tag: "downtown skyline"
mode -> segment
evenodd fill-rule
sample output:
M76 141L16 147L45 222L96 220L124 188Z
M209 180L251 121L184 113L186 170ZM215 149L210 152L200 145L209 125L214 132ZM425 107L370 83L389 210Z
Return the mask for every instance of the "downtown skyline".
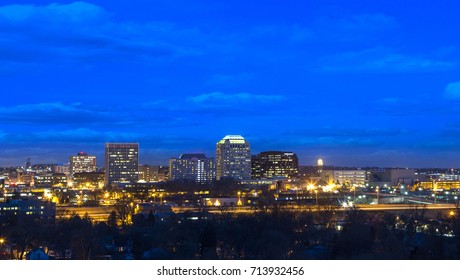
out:
M140 163L166 164L168 159L186 153L202 153L214 158L217 141L227 134L240 134L250 142L252 154L272 150L291 151L297 154L301 165L315 165L317 158L323 158L326 164L339 166L460 167L460 125L460 54L458 33L460 5L457 1L408 1L401 3L381 3L329 1L288 1L267 3L236 1L230 3L213 1L137 1L129 6L111 1L6 1L0 5L0 80L3 101L0 105L0 167L22 165L28 157L34 163L66 163L69 156L81 151L98 156L98 165L102 166L105 142L135 142L140 144Z

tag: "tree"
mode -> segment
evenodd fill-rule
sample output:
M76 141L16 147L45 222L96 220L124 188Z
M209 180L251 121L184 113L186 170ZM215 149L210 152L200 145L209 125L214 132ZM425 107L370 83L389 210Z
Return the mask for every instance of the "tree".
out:
M156 220L154 215L151 209L147 217L146 222L146 226L151 227L153 227L155 224Z
M117 214L115 210L113 210L109 215L108 219L107 224L112 230L117 228Z
M266 213L271 209L276 206L275 193L275 191L271 190L267 189L269 188L264 188L258 198L257 203L258 208L262 211Z
M39 243L44 229L44 225L31 216L26 215L22 215L18 217L17 224L10 227L7 232L7 238L11 243L16 245L17 250L18 254L16 257L18 259L23 259L26 251L34 247L34 242Z
M374 233L372 228L368 221L368 217L366 212L356 209L352 209L348 211L347 210L345 220L346 222L337 242L337 250L336 254L340 257L348 259L359 258L366 258L371 255L371 250L373 242Z
M133 200L128 197L124 197L116 202L114 206L116 210L117 216L117 217L121 222L122 227L123 229L127 226L125 225L131 224L132 220L132 214L134 213Z
M200 237L200 255L202 259L204 259L215 258L216 254L216 250L217 240L215 229L213 224L209 222L205 225L205 226L202 233Z

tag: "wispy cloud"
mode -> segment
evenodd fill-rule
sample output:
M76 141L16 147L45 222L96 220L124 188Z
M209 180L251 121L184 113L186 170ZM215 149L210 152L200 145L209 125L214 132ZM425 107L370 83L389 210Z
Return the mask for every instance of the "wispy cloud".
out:
M339 21L340 26L344 28L353 29L392 29L398 27L398 23L395 17L382 13L367 13L363 14L359 14L353 15Z
M330 16L322 17L315 21L312 27L315 39L325 41L347 42L354 41L352 42L376 39L383 35L391 35L390 31L394 30L400 26L397 19L389 15L382 13L359 13L361 14L342 15L334 17Z
M114 122L119 119L122 119L113 112L101 110L96 110L87 108L80 103L65 104L65 103L56 102L54 103L44 103L19 105L12 107L0 107L0 120L4 123L13 123L17 124L21 123L48 124L60 124L97 123Z
M332 137L367 137L386 136L390 136L405 135L411 133L411 131L407 129L397 128L389 128L375 127L367 128L345 127L323 127L321 128L315 128L300 130L289 130L283 133L284 135L295 136L303 136L307 135L313 137L325 137L323 138Z
M142 134L135 132L111 131L98 130L83 128L77 128L79 129L65 130L53 130L37 132L32 134L32 137L40 141L63 142L72 142L77 143L86 142L84 143L93 142L99 143L97 142L118 141L135 141L140 138Z
M196 126L200 121L186 118L180 114L172 114L166 107L165 103L159 104L152 104L149 106L141 106L128 104L115 107L77 103L68 103L56 102L54 103L49 103L27 104L10 107L0 107L0 121L6 125L29 125L33 124L37 127L49 127L56 126L77 128L83 126L88 128L101 129L112 129L125 130L145 128L173 127ZM152 108L162 109L160 110L151 111ZM88 131L88 135L93 134Z
M323 57L319 62L318 71L323 72L339 73L346 72L393 72L397 73L416 72L432 72L452 70L457 68L457 62L451 61L439 60L420 55L409 55L397 52L384 48L379 47L360 51L341 53L335 55Z
M182 100L163 99L144 103L141 107L146 112L158 112L166 116L175 116L178 121L180 120L188 126L209 125L219 119L228 123L231 122L240 123L239 119L256 118L258 117L263 118L273 116L271 108L275 108L279 112L286 113L293 110L293 107L283 106L278 105L285 104L287 97L283 95L253 94L247 93L234 93L234 94L219 92L213 92L204 94L190 96Z
M107 141L135 141L143 136L140 133L105 130L99 130L84 128L73 129L61 130L57 129L47 130L43 130L32 132L10 133L4 135L3 139L0 138L0 141L7 143L32 143L40 145L54 143L72 143L76 144L81 143L91 144L96 143L103 143Z
M195 30L179 29L171 24L159 22L138 23L116 21L112 15L102 7L86 2L75 2L68 4L61 4L55 3L43 6L35 5L12 5L0 7L0 34L1 38L0 53L0 60L26 62L66 59L76 61L98 57L104 59L120 59L129 60L189 54L194 52L187 40L194 37L199 37Z
M297 24L268 24L264 25L257 25L243 33L232 34L228 39L235 39L245 41L259 42L264 45L267 42L273 42L278 41L278 44L293 44L309 42L313 41L316 37L315 32L310 26L301 25Z
M450 116L449 119L452 119L453 116L457 116L460 112L460 107L458 103L448 99L453 99L456 97L445 94L446 99L437 97L442 94L436 93L431 93L433 94L421 95L416 96L416 98L412 97L388 97L376 100L371 105L371 107L364 113L374 115L377 113L383 114L387 116L407 116L411 115L420 119L424 118L433 120L442 116Z
M40 20L58 22L56 21L65 22L75 22L82 23L95 22L99 21L103 18L110 16L104 9L96 5L84 2L74 2L69 4L61 4L53 3L46 6L24 5L11 5L0 7L0 16L2 16L3 20L7 20L11 22L25 22L38 19Z
M266 149L276 149L282 147L296 150L308 148L323 149L321 148L329 149L342 148L363 149L371 147L376 147L384 145L384 141L374 137L346 136L320 136L304 134L305 135L299 135L295 137L287 137L283 134L276 138L264 137L251 142L251 145L255 147L263 147Z
M216 86L237 85L239 86L243 84L248 84L249 82L254 80L255 76L253 73L243 73L225 74L220 73L220 74L212 74L206 83L212 86Z
M255 104L262 103L262 104L278 102L285 100L285 97L282 95L262 95L246 93L242 93L230 94L219 92L213 92L211 93L203 94L195 96L190 97L188 100L193 103L197 104L213 106L214 105L219 105L219 106L231 104L251 103Z
M392 30L398 27L397 20L393 17L380 13L368 13L364 14L355 14L336 17L321 17L314 20L310 25L302 24L282 24L260 25L255 26L243 34L239 34L236 38L245 38L245 40L256 40L260 42L275 41L279 44L297 44L312 43L328 41L361 41L366 38L367 39L376 37L386 30Z
M193 136L185 137L178 137L166 135L162 135L152 131L147 132L137 131L122 131L111 128L104 128L96 129L83 127L72 129L44 129L28 132L29 131L14 133L0 132L0 143L11 144L30 143L30 145L51 146L57 143L63 143L75 145L85 145L92 146L107 142L140 142L151 145L161 145L161 147L174 148L176 145L180 147L194 144L198 141ZM157 149L161 148L153 146Z
M445 89L444 94L445 97L451 99L456 99L460 98L460 82L454 82L448 84Z

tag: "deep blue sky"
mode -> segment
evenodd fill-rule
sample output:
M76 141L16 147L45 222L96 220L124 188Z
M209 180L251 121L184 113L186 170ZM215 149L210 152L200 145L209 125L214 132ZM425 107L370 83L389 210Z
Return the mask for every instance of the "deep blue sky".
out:
M84 151L98 156L98 163L102 165L104 142L140 142L142 163L165 164L168 158L191 152L203 152L214 158L216 142L227 134L240 134L250 141L254 153L269 150L289 150L299 154L301 164L312 165L321 156L327 165L365 166L460 167L460 2L455 0L421 1L298 1L137 0L133 1L17 1L2 0L0 6L0 166L20 165L30 156L33 163L65 163L70 155Z

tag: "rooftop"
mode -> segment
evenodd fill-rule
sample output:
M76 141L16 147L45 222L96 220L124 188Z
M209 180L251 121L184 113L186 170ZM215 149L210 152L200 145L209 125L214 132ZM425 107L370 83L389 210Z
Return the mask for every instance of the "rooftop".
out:
M244 138L240 135L228 135L224 137L223 140L244 140Z
M203 154L182 154L180 157L180 159L185 159L192 160L193 158L200 159L206 159L206 156Z
M223 138L223 139L218 142L218 144L223 144L227 142L228 141L232 144L245 144L246 142L246 140L240 135L228 135Z

